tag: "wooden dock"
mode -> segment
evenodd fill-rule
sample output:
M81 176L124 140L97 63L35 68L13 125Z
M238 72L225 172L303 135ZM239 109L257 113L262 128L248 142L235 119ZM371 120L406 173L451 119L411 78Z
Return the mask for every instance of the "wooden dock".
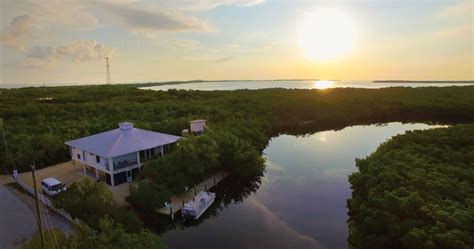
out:
M171 216L171 219L174 219L174 215L183 207L185 203L192 200L197 193L207 190L216 185L229 174L226 172L218 172L197 185L189 188L187 192L176 196L173 196L170 205L157 210L158 213Z

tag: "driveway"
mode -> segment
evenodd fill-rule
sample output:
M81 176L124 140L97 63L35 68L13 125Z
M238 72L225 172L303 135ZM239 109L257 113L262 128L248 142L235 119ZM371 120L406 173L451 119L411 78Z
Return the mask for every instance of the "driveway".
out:
M21 199L11 191L11 189L5 186L0 184L0 248L2 249L19 248L37 232L37 225L35 216L32 210L35 210L34 202L32 198L28 196L25 196ZM42 212L43 220L43 227L46 227L45 217L56 227L67 233L72 232L72 226L68 221L51 210L45 211L43 208ZM44 214L48 212L48 216ZM20 195L24 195L21 192Z

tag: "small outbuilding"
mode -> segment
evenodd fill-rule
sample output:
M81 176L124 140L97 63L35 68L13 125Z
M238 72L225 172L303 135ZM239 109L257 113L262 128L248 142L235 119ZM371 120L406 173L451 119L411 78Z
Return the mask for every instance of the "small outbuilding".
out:
M199 120L194 120L190 121L190 131L197 134L201 134L204 133L206 124L206 120L202 119L197 119Z

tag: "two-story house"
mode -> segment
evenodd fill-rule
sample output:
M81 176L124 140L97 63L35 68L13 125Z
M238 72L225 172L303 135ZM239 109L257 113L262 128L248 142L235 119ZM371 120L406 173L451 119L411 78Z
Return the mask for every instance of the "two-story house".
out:
M119 123L119 128L89 136L66 142L65 144L70 147L71 159L76 162L82 163L84 172L104 181L111 186L115 186L122 183L132 181L136 176L140 170L144 161L166 154L169 150L171 145L176 143L182 137L142 129L134 128L132 123L127 122Z

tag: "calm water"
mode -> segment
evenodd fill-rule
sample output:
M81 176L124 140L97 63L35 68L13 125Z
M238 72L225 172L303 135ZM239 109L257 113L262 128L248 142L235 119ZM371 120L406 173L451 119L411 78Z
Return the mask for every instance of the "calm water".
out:
M414 87L418 87L435 86L440 87L458 85L456 86L474 85L474 82L468 83L398 83L372 83L372 81L331 81L327 80L289 81L226 81L214 82L192 83L146 87L140 89L163 90L175 89L194 90L226 90L249 89L279 88L296 89L321 89L342 87L365 88L379 88L399 86ZM42 87L44 84L0 84L0 88L11 88L34 87ZM52 86L91 85L84 83L74 84L62 83L49 83L45 86ZM98 83L92 85L102 84L104 83Z
M146 87L141 89L162 90L176 89L191 90L226 90L249 89L281 88L296 89L320 89L344 87L361 88L379 88L400 86L411 87L418 87L435 86L439 87L457 85L457 86L470 85L474 85L474 83L374 83L371 81L336 81L322 80L316 81L311 81L237 81L215 82L192 83Z
M326 131L303 137L284 135L272 139L265 151L267 162L266 171L255 191L247 196L239 196L236 201L216 201L214 209L200 223L190 227L175 228L162 234L163 240L172 248L204 248L208 249L247 248L347 248L347 238L348 234L346 201L351 194L347 176L355 171L355 158L362 158L368 156L383 142L394 135L403 133L408 130L423 129L434 127L424 124L412 124L390 123L385 125L356 126L337 131ZM217 191L217 196L224 199L228 194L225 187L220 187ZM228 186L227 191L236 190Z

